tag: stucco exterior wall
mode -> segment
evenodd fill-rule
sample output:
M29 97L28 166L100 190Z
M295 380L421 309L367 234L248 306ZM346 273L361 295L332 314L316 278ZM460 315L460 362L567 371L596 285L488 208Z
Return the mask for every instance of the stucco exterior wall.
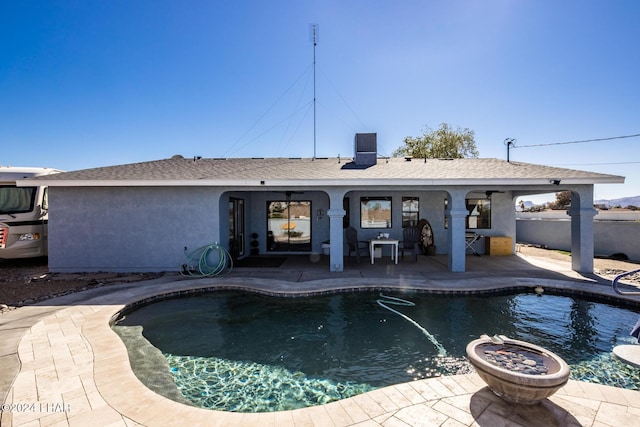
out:
M219 231L219 193L211 188L195 187L191 188L127 187L106 188L102 187L51 187L49 199L49 269L55 272L92 271L142 272L161 271L177 271L184 258L184 246L191 250L220 240Z
M492 228L489 230L485 230L479 231L479 233L488 236L506 236L512 238L512 252L515 248L516 238L515 239L516 234L515 213L512 193L509 191L502 193L495 193L491 195L492 205ZM482 247L480 252L484 254L484 242L482 242Z
M638 236L640 236L640 221L594 221L594 222L594 249L595 255L609 256L616 253L624 253L632 260L640 260L640 245L638 245ZM571 251L571 225L570 220L518 219L516 223L516 234L518 242L545 245L550 248Z
M267 202L287 199L283 191L226 191L209 187L50 187L49 234L49 267L53 272L106 271L129 272L178 271L184 260L184 247L190 252L211 242L229 248L229 197L242 198L245 202L245 247L249 256L251 233L258 233L259 254L266 254ZM428 191L417 188L403 190L389 189L348 191L345 195L349 200L350 224L358 230L360 240L372 239L380 232L389 233L392 238L402 239L402 196L419 197L419 219L426 218L433 228L434 240L438 254L447 254L449 233L445 226L445 201L449 194L443 190ZM311 200L312 253L322 253L322 243L330 237L329 195L320 189L306 189L292 195L292 200ZM515 236L515 217L511 193L492 194L492 228L475 230L485 236ZM360 227L360 197L392 197L392 227L388 229L364 229ZM483 240L476 243L478 252L484 252Z

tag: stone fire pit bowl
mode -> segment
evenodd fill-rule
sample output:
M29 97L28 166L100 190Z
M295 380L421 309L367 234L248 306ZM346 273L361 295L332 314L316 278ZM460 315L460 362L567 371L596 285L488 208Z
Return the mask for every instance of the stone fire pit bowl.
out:
M550 396L567 383L570 370L565 361L555 354L531 343L510 339L504 336L491 338L485 335L469 343L466 348L467 357L479 375L493 392L507 402L526 405L533 405Z

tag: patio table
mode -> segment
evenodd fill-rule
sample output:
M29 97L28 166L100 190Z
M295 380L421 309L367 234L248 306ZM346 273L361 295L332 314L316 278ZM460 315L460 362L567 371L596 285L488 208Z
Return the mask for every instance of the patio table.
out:
M396 265L398 262L398 250L399 240L391 239L370 239L369 242L370 255L371 259L371 264L374 264L374 253L375 245L392 245L391 250L391 259L394 260Z

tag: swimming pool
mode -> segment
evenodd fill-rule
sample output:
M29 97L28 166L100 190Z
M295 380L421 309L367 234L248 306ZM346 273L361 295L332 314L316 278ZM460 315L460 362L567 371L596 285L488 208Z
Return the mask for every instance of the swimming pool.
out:
M191 404L207 408L241 412L258 412L292 409L326 403L388 385L429 377L470 372L471 368L465 357L465 344L484 333L505 335L542 346L560 355L571 365L572 378L640 390L640 373L611 358L611 349L617 344L634 342L628 333L637 320L639 311L581 298L545 294L541 297L531 293L487 296L440 295L412 292L391 294L412 301L415 306L392 306L406 318L379 306L380 292L365 291L299 298L276 297L244 292L217 291L212 293L158 301L129 312L115 322L114 329L122 335L129 328L141 328L146 339L163 354L157 369L168 371L181 394ZM139 341L126 339L130 355ZM132 357L133 369L146 385L149 379L138 373Z

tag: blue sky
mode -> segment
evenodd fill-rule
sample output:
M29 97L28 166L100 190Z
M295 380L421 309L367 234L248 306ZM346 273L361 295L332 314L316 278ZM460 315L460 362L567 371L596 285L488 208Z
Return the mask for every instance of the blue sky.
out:
M625 185L596 185L595 198L613 198L640 195L640 137L586 143L525 147L529 145L550 144L640 134L640 3L634 0L604 1L497 0L475 1L185 1L5 1L0 6L0 165L43 166L72 170L166 158L175 155L213 157L313 157L313 47L310 24L318 24L319 34L316 52L316 153L317 157L352 156L355 132L377 132L380 155L390 155L407 136L420 136L425 128L437 129L442 122L474 131L480 156L506 159L505 138L517 139L510 159L627 176Z

